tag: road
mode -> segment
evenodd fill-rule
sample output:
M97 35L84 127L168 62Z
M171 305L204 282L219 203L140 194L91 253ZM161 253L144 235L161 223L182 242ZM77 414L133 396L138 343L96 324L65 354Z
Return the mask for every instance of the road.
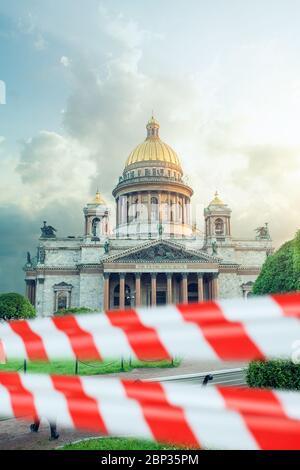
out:
M205 377L210 377L207 383L207 386L217 385L228 386L232 386L239 387L246 386L246 372L244 368L233 368L229 369L210 371L209 374L206 372L190 374L184 374L172 376L159 377L154 379L146 379L146 381L150 381L152 382L157 381L164 382L183 383L187 383L193 386L202 386L204 381Z

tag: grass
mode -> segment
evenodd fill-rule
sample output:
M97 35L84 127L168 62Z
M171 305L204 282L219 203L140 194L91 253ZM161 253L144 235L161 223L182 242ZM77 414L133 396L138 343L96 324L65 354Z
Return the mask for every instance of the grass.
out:
M160 361L146 362L133 360L131 361L109 361L101 362L97 361L89 362L79 362L78 367L78 375L95 375L115 373L124 372L128 372L134 369L141 368L169 368L176 367L181 363L176 358L173 362L167 361ZM75 361L53 361L49 363L39 362L31 362L27 361L27 372L34 373L56 374L65 375L74 375L75 371ZM0 371L23 371L23 361L9 361L8 363L0 366Z
M91 439L72 444L69 444L59 449L60 450L169 450L180 449L180 447L173 446L169 444L160 444L155 442L130 438L102 438L98 439Z

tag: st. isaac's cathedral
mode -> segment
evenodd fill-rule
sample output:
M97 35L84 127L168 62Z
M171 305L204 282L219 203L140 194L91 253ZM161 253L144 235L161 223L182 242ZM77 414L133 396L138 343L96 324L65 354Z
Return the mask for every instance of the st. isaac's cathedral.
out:
M266 258L273 251L267 223L258 229L256 239L237 239L233 236L231 224L231 209L221 199L217 193L204 211L204 233L198 232L191 219L191 200L194 190L186 183L179 157L174 150L159 138L160 125L153 116L147 124L147 139L135 148L128 157L122 175L112 193L116 203L116 223L112 224L109 207L99 192L84 208L84 234L78 237L58 237L55 229L44 222L35 258L28 253L25 269L26 294L35 307L39 316L48 316L61 309L75 307L87 307L94 310L121 309L128 307L194 302L219 298L238 297L247 298Z

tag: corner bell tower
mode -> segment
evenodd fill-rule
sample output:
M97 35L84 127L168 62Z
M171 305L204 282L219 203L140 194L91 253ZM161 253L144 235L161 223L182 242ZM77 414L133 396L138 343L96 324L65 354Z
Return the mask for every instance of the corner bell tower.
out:
M108 237L110 233L110 228L109 221L110 211L105 201L102 197L99 191L97 190L95 198L85 206L83 211L85 218L85 237L100 241Z
M231 240L231 210L219 197L218 192L216 192L214 199L210 203L208 207L204 209L205 225L205 244L210 245L214 242L225 242Z

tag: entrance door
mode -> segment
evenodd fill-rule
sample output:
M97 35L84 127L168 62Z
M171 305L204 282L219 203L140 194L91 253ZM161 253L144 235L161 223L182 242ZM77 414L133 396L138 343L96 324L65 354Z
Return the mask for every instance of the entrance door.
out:
M157 297L156 301L157 305L166 305L166 291L157 291Z

